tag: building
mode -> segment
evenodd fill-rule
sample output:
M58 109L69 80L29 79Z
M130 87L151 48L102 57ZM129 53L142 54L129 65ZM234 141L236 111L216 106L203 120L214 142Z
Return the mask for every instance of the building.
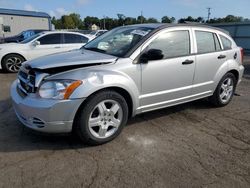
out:
M32 29L38 29L51 30L51 17L46 13L42 12L28 11L20 10L6 9L0 8L0 33L1 37L7 37L16 35L20 33L25 30Z
M100 29L100 27L95 24L91 25L91 28L90 29L95 31Z

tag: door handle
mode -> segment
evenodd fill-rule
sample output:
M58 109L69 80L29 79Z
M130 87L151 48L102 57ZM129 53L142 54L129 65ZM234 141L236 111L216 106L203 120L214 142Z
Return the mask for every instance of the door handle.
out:
M226 55L222 55L218 56L218 59L222 59L226 58Z
M189 59L185 60L185 61L181 63L184 65L191 64L195 61L191 60L187 60Z

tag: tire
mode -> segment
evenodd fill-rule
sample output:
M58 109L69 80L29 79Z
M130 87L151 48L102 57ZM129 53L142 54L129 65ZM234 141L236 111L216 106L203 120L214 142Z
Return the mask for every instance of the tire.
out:
M108 142L112 140L118 136L121 132L124 126L127 122L128 116L128 106L123 96L114 91L109 90L105 90L95 94L90 97L79 109L75 119L74 129L73 131L77 134L80 139L84 143L88 145L100 145Z
M209 98L209 100L213 105L217 107L221 107L225 106L230 103L231 99L232 100L236 87L237 82L235 77L234 74L230 73L228 73L224 75L217 86L216 90L215 90L213 95Z
M23 57L17 54L10 54L8 55L7 55L3 58L2 63L2 68L4 72L8 72L13 73L18 72L19 68L20 70L21 64L26 60Z

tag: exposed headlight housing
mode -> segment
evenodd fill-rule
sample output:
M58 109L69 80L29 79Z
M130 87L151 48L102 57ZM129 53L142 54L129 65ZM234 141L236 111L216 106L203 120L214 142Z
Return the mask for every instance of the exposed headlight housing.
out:
M41 98L52 99L68 99L75 89L81 85L83 81L79 80L55 80L53 81L47 81L42 84L39 89L39 94Z

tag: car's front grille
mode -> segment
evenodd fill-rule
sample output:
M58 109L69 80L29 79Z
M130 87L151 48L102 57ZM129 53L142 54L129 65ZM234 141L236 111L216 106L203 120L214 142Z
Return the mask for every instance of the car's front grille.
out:
M35 74L34 74L30 71L26 71L25 69L25 71L21 69L18 74L18 78L19 82L18 86L21 91L25 94L30 93L34 93L36 88L35 87Z

